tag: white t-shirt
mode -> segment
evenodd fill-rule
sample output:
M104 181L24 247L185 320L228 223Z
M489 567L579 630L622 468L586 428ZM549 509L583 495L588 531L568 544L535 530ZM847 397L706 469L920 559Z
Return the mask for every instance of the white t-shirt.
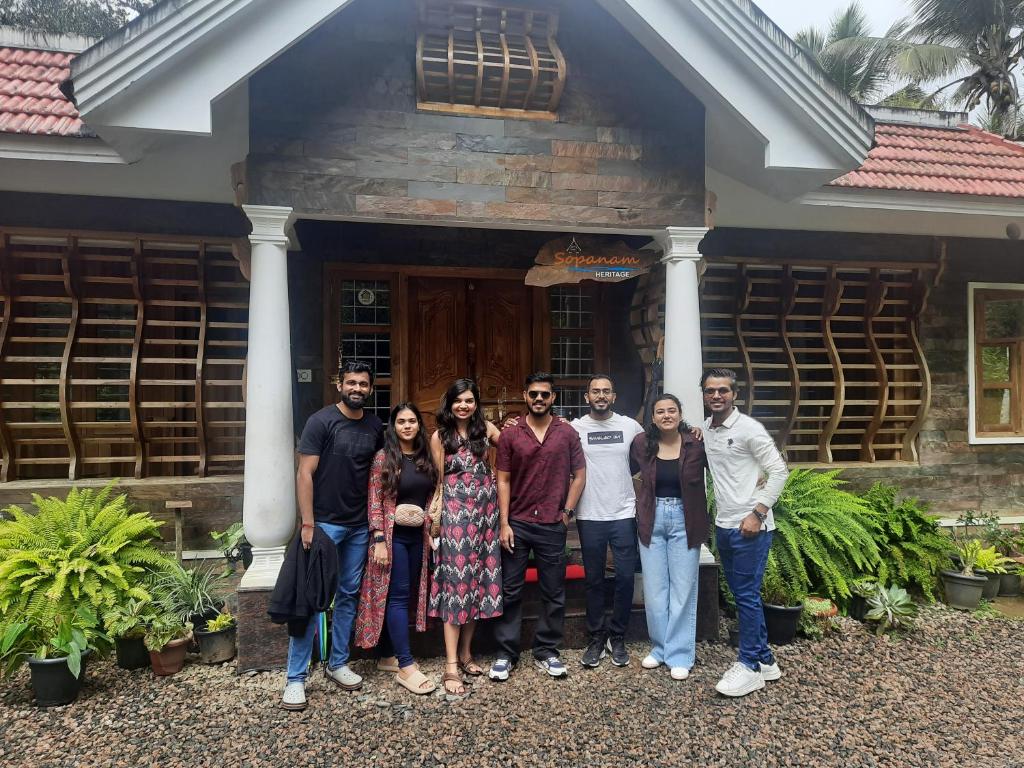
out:
M634 437L644 431L638 421L614 412L608 419L601 421L586 415L570 422L579 434L586 460L587 474L586 484L577 509L577 518L583 520L606 521L635 517L635 493L630 469L629 450Z

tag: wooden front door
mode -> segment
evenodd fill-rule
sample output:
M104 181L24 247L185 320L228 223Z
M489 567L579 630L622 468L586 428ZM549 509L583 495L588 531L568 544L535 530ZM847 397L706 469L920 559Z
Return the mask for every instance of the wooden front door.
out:
M456 378L472 377L478 384L486 417L494 421L520 408L523 380L531 370L533 334L532 297L530 289L521 282L510 280L415 277L409 279L409 396L421 410L430 426L445 391Z

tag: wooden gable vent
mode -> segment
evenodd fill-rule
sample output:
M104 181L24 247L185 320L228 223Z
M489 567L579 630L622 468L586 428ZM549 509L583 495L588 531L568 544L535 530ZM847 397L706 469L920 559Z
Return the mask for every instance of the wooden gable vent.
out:
M475 2L453 2L446 0L419 0L419 26L416 61L419 109L491 116L511 116L553 120L565 85L566 63L556 41L558 15L556 11L533 9L479 0Z

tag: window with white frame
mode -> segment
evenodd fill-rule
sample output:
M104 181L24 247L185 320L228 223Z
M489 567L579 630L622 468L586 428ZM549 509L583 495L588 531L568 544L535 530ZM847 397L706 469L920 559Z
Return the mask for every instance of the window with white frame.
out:
M980 442L1024 442L1024 284L1004 284L970 283L969 288L970 325L971 329L970 369L971 439Z

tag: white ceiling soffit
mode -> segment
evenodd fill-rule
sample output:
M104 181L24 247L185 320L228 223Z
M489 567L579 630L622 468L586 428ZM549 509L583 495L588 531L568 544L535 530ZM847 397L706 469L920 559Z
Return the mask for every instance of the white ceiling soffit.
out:
M781 199L790 199L816 188L861 165L872 143L875 128L870 116L826 77L780 29L749 0L598 0L706 106L707 165Z

